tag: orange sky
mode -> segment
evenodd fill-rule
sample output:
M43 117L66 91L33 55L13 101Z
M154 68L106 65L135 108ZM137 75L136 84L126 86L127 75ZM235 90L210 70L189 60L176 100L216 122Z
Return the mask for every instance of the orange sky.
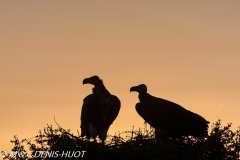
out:
M135 105L138 101L137 94L129 91L131 86L146 83L150 94L176 102L186 108L203 116L212 123L221 118L223 125L232 122L234 131L240 123L240 82L240 0L224 1L219 0L209 1L123 1L96 1L86 2L74 0L70 1L53 0L49 1L16 1L0 0L0 106L1 110L0 123L1 134L0 139L0 150L10 150L13 145L9 142L16 134L20 139L33 137L48 124L56 126L53 119L54 114L58 123L65 129L71 129L74 133L79 130L80 122L80 112L83 98L91 92L92 85L82 85L82 80L93 75L97 75L102 78L107 89L121 100L122 106L118 117L110 128L109 133L113 134L118 131L131 130L132 126L143 127L143 120L135 110Z

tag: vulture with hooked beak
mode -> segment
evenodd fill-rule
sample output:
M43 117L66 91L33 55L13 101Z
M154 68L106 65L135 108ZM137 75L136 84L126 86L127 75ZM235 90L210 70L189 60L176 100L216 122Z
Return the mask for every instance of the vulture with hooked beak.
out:
M89 139L91 137L95 139L98 135L100 139L103 143L105 141L107 134L109 128L118 115L120 108L121 104L119 99L115 96L110 94L110 93L105 87L102 80L97 76L93 76L89 78L85 78L83 81L83 84L91 84L95 86L92 90L92 94L91 94L84 98L82 107L81 116L81 137L87 136L85 137Z
M145 84L139 84L141 85L131 87L129 92L135 91L139 93L138 97L141 102L136 104L136 110L139 115L148 123L155 128L155 135L156 139L161 138L165 138L169 136L171 137L192 136L202 139L208 135L208 126L209 122L207 121L201 116L188 110L177 104L167 100L160 98L155 97L147 93L147 88Z

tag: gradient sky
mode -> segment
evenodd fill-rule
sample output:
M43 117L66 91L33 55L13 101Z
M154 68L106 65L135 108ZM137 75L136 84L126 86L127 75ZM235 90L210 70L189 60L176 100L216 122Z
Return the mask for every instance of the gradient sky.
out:
M205 1L157 1L153 0L147 1L80 1L74 0L70 1L54 0L48 1L44 0L38 1L16 1L0 0L0 107L1 111L0 118L0 150L9 150L14 146L9 142L17 134L20 139L33 137L48 124L56 125L53 118L54 114L58 123L65 129L70 129L74 133L79 130L80 122L80 114L83 98L92 92L91 85L82 85L82 79L95 75L100 77L109 91L120 98L122 106L118 117L110 128L109 135L121 131L131 130L133 125L137 128L143 126L143 120L135 110L135 105L138 101L137 93L130 93L130 87L143 83L147 84L149 93L155 96L167 99L177 103L188 109L201 115L213 124L220 118L223 125L233 122L232 130L236 130L240 123L240 6L240 0L225 1L221 0Z

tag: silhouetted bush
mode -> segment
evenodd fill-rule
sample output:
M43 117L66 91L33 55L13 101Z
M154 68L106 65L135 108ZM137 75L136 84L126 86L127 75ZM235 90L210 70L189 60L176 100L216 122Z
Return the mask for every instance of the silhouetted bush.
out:
M89 159L122 160L150 160L154 159L165 160L235 160L240 159L240 128L236 132L230 131L231 123L224 127L221 126L220 119L214 125L213 123L209 136L202 140L192 137L170 138L156 142L154 138L153 130L142 129L122 132L117 134L114 136L108 136L105 145L97 141L95 142L92 140L88 141L87 139L76 136L70 133L70 130L66 130L58 126L58 129L53 129L51 125L47 125L44 129L44 131L39 131L38 135L30 139L24 139L20 141L15 135L14 140L10 141L14 144L12 151L17 153L16 158L11 157L9 153L3 158L8 160L17 159L37 160L44 159L62 159L66 156L56 158L50 157L40 158L42 157L31 157L42 151L59 151L59 153L69 151L82 154L77 158L68 158L71 156L66 157L66 159ZM23 144L27 145L28 149L26 152ZM27 156L27 151L32 151L28 158ZM25 153L25 155L21 157L21 153Z

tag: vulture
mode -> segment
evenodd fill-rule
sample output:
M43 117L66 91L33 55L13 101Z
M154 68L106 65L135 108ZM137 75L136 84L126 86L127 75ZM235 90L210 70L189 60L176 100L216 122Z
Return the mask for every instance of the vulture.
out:
M174 137L178 138L182 136L193 136L202 139L208 135L208 126L209 122L199 115L190 111L175 103L161 98L155 97L147 93L147 86L144 84L139 84L141 85L131 87L129 92L135 91L139 93L138 97L140 102L136 104L135 108L138 114L150 125L155 128L155 138L157 139L161 138Z
M105 140L107 135L108 130L110 126L116 118L117 117L120 110L121 103L117 96L111 94L105 87L102 80L97 76L93 76L89 78L85 78L83 81L83 85L86 84L91 84L95 86L92 90L92 94L89 95L84 98L81 113L81 119L80 117L81 125L80 124L81 132L81 137L87 136L85 137L88 139L92 137L95 141L95 139L98 135L103 144Z

